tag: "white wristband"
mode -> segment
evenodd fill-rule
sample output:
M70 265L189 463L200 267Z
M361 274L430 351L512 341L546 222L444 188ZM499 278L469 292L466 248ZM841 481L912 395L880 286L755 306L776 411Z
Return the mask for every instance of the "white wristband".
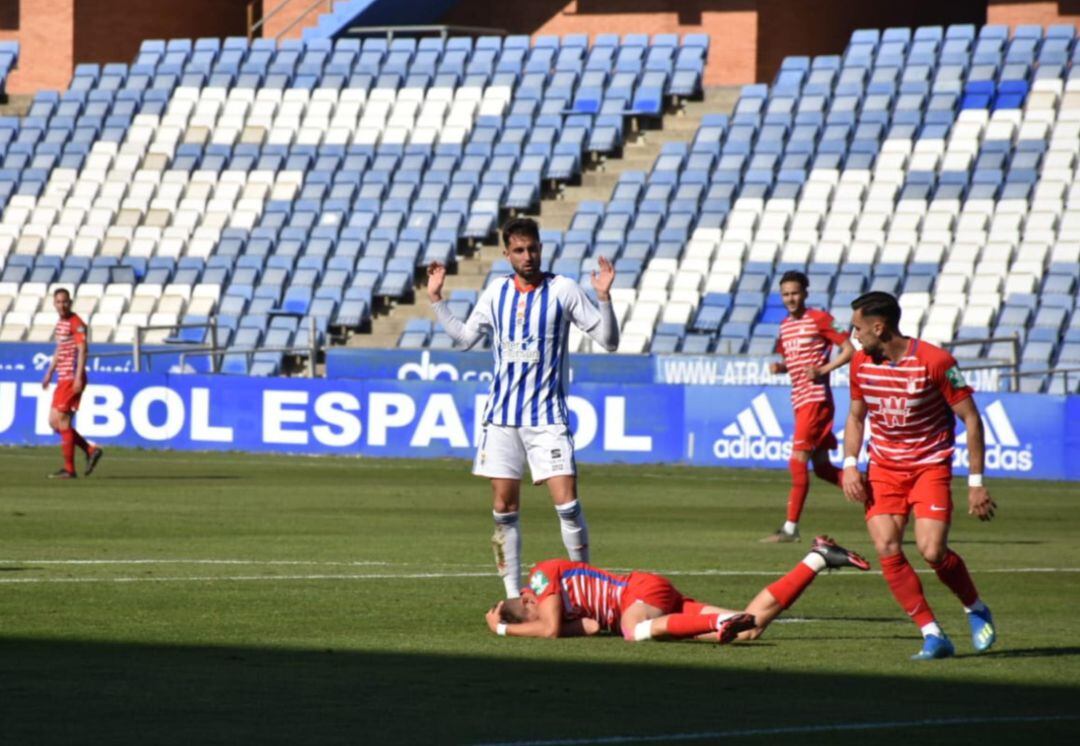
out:
M846 456L843 461L843 468L857 467L858 461L855 456Z
M496 634L499 636L507 636L507 623L499 623L496 628Z
M968 478L968 487L983 487L983 474L970 474Z

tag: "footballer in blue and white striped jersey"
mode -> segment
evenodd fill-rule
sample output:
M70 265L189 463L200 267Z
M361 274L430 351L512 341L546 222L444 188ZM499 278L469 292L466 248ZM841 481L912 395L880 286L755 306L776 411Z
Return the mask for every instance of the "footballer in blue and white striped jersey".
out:
M612 263L602 256L591 279L599 304L594 304L575 280L541 271L541 247L537 222L527 218L515 218L502 227L504 253L514 272L491 282L464 323L453 315L441 294L447 270L436 262L428 267L428 294L437 318L451 338L469 348L491 333L493 339L494 373L472 473L492 480L495 529L493 542L498 570L510 598L520 595L520 535L518 527L520 484L527 461L534 484L546 483L555 506L568 556L575 561L588 561L588 531L576 491L576 466L567 403L569 328L573 323L609 352L618 348L618 327L609 297L615 274Z

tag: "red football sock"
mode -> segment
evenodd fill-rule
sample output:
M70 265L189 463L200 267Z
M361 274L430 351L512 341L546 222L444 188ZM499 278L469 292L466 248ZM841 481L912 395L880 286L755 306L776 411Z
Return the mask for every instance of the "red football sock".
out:
M73 433L74 445L81 449L85 454L89 454L90 446L88 442L73 428L69 428L69 432Z
M960 556L950 549L940 563L931 565L938 577L960 600L964 606L971 607L978 599L978 593L964 562Z
M789 469L792 479L792 485L787 506L787 521L797 523L801 515L807 496L809 488L809 478L806 464L792 457L789 461Z
M716 631L719 614L693 614L681 613L669 615L667 619L667 635L672 637L679 638L695 637L702 634Z
M814 472L817 477L836 486L839 486L841 472L831 462L823 462L821 463L815 462L813 466Z
M920 628L925 625L935 621L935 617L925 597L920 580L904 554L901 552L894 555L879 557L883 575L897 601L901 607Z
M770 594L786 609L793 605L806 588L811 584L816 577L817 573L804 563L801 562L787 574L767 587Z
M62 441L62 450L64 461L64 467L68 472L75 473L75 468L74 462L75 448L74 431L70 428L59 431Z

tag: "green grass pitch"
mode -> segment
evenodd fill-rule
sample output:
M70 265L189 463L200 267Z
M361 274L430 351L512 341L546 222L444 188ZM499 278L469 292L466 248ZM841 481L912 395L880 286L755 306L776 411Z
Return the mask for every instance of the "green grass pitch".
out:
M1001 635L994 651L975 657L960 606L931 574L921 574L929 596L960 654L953 660L914 664L919 634L894 603L880 575L850 571L822 576L760 642L720 647L702 643L628 644L616 638L554 641L499 638L488 633L482 614L502 593L490 555L489 488L460 461L401 461L110 450L94 477L65 483L43 479L57 464L59 449L0 449L0 742L7 744L396 743L558 743L773 742L788 738L802 744L943 742L977 744L1071 742L1080 721L1080 488L1064 483L991 480L999 519L984 525L958 511L952 538L994 611ZM687 595L737 607L801 559L810 536L825 531L874 560L859 510L821 482L813 482L799 546L756 543L782 520L788 473L662 467L584 466L580 481L597 566L665 571ZM562 554L556 518L543 488L525 488L522 522L526 563Z

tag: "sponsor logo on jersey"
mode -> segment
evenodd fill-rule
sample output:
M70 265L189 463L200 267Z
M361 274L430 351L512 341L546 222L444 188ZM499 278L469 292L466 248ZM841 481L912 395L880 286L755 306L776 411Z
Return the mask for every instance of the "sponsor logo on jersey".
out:
M954 389L959 389L967 386L966 382L962 373L956 365L947 370L945 376Z
M532 575L530 579L530 587L536 595L541 595L547 589L550 584L550 581L544 572L537 570Z

